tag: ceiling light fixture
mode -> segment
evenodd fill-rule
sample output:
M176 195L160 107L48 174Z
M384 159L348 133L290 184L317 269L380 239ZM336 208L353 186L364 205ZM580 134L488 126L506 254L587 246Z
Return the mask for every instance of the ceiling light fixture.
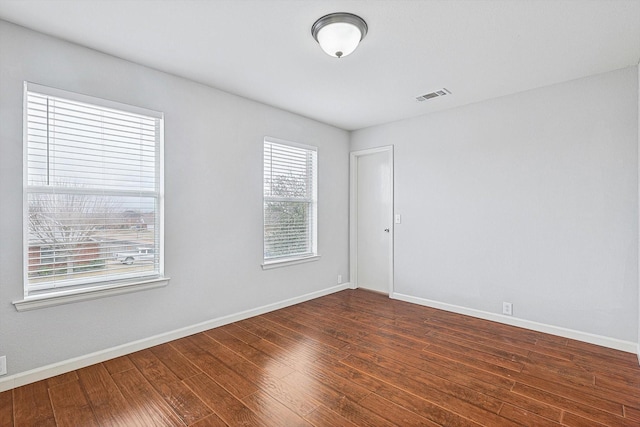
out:
M347 56L355 50L362 39L366 36L368 29L366 22L358 16L350 13L333 13L324 16L317 20L313 25L311 29L312 36L320 45L324 52L331 56L339 58Z

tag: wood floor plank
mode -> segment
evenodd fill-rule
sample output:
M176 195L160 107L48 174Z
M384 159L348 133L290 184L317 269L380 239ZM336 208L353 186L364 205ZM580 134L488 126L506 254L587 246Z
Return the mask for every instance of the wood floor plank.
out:
M300 372L295 372L286 379L297 378L300 384L305 384L305 378L309 378L321 383L344 395L349 397L353 401L358 402L376 390L379 385L379 381L371 381L365 385L362 381L358 383L353 381L353 376L357 375L357 371L339 362L328 359L326 360L320 359L315 363L308 366Z
M267 423L259 417L242 402L205 374L200 374L184 380L185 384L191 388L199 398L223 420L228 426L254 426L259 427L263 426L268 427Z
M144 421L148 425L177 426L184 426L185 424L137 369L131 369L118 373L112 374L112 378L126 399Z
M434 331L429 331L427 335L427 340L431 341L434 338L439 340L448 342L461 348L470 348L475 351L479 351L496 357L500 360L506 360L521 365L529 361L529 351L526 355L522 355L522 350L510 351L513 349L506 350L497 346L492 343L483 343L476 340L470 340L464 339Z
M535 345L531 350L539 353L546 354L553 356L555 355L559 358L563 358L567 360L573 360L574 355L576 352L568 348L565 341L564 343L541 338L535 341Z
M384 346L364 346L379 355L391 358L459 384L520 408L528 408L529 412L557 421L560 419L561 411L557 408L517 394L509 392L514 384L513 380L501 377L463 364L455 363L448 359L440 358L430 354L422 353L415 355L407 352L403 352Z
M528 351L534 351L569 360L573 357L563 346L561 351L558 346L548 347L537 345L539 340L534 336L523 336L511 333L507 334L499 333L495 331L476 328L468 324L460 324L454 321L447 321L437 318L432 317L424 322L430 329L448 334L468 334L471 330L474 336L486 343L492 342L496 345L501 345L505 344L511 346L519 347Z
M628 387L620 378L616 381L602 383L594 373L586 371L573 361L562 360L549 356L532 353L529 361L525 363L522 374L531 377L535 377L551 383L561 384L559 387L570 387L580 393L586 393L598 398L616 402L628 406L640 408L640 388ZM558 387L554 387L557 393Z
M234 336L220 329L215 329L203 332L205 335L238 354L260 368L266 370L271 375L277 378L281 378L293 372L293 368L276 360L268 354L252 346L248 345Z
M301 369L308 364L312 362L305 357L300 357L300 353L296 347L296 351L291 351L290 349L284 348L269 341L264 339L260 339L247 345L252 348L259 350L278 362L295 370L297 369ZM317 359L317 355L313 353L313 360Z
M326 313L325 317L334 317L340 319L348 319L356 322L359 324L368 325L372 327L378 327L385 324L391 324L395 321L392 319L381 319L380 315L368 313L345 305L328 303L326 298L312 300L305 303L321 316Z
M485 336L476 335L473 330L462 331L457 329L445 328L424 322L423 327L429 332L436 333L441 335L482 345L498 349L525 357L528 357L531 352L530 347L534 345L532 343L528 346L516 345L497 339L495 335ZM409 323L406 327L410 327Z
M103 362L103 364L109 373L112 374L123 372L130 369L135 367L126 355Z
M198 420L211 414L211 410L185 385L181 381L171 370L158 359L152 351L148 350L144 350L129 355L129 358L136 367L149 383L181 419L185 424L189 425Z
M207 334L198 334L192 337L192 342L213 356L233 372L250 383L260 388L265 380L272 378L278 378L270 374L268 370L254 364L240 355L234 352L225 346L207 336ZM211 378L217 379L217 372L216 376ZM245 397L237 395L240 398Z
M42 381L26 385L13 390L13 398L15 425L20 427L41 426L55 426L56 424L53 411L49 397L46 381Z
M216 328L226 332L240 340L248 344L251 344L261 340L259 336L255 335L239 326L237 323L230 323L232 324L225 325L219 328Z
M559 421L561 414L561 410L544 403L510 392L514 384L514 380L501 377L466 365L455 363L448 359L440 358L430 354L423 353L416 355L398 354L399 352L383 348L376 352L381 356L386 356L397 360L401 360L405 363L448 380L467 387L491 397L520 408L527 408L529 412L552 420Z
M563 417L562 425L570 427L597 427L612 426L616 426L619 424L605 424L593 421L592 419L588 419L569 412L566 412Z
M305 416L304 418L316 427L358 427L357 425L349 421L335 412L322 405L313 411Z
M242 399L243 403L268 424L273 426L310 427L313 425L307 421L265 392L258 391Z
M335 373L337 372L320 360L311 365L308 365L305 369L301 371L305 376L323 384L339 392L355 402L358 402L371 394L371 390L344 377ZM297 374L297 372L292 375L288 376L287 379L291 378Z
M0 393L0 426L13 426L14 422L13 415L13 394L12 390L8 390Z
M450 359L429 353L403 351L384 344L384 341L378 342L374 342L370 339L359 343L357 347L394 360L400 361L416 368L427 372L431 372L435 375L461 385L470 386L474 389L487 393L498 388L502 388L509 391L515 383L512 379L493 374L474 367L453 361Z
M586 380L582 382L581 378L577 378L574 372L567 373L565 372L559 372L552 374L543 370L528 369L526 364L522 374L538 378L551 383L560 384L553 389L557 392L559 388L566 387L570 389L567 393L572 393L575 397L574 391L578 394L585 394L600 399L631 407L635 407L640 409L640 390L626 387L618 382L613 389L603 387L598 384L588 384Z
M169 344L164 344L148 349L177 376L181 381L192 376L202 373L202 370L198 368L173 347Z
M413 340L422 344L425 342L425 338L428 334L433 333L432 329L421 323L417 325L412 325L408 322L403 320L394 320L393 322L389 322L380 326L380 331L387 331L392 334L402 336Z
M292 320L338 339L349 343L353 343L367 336L369 332L378 329L375 325L366 324L339 316L332 317L327 315L331 313L319 313L315 310L306 308L302 305L296 305L287 310L280 310L270 314Z
M516 377L519 384L525 384L529 386L555 394L571 396L572 400L600 410L608 412L615 415L623 416L622 404L603 398L597 396L592 392L593 388L568 385L558 381L558 377L538 377L526 374L521 374Z
M520 343L525 343L536 344L540 339L544 338L551 342L557 342L566 344L566 338L555 337L550 335L531 330L516 327L487 320L475 318L468 316L460 316L455 313L445 311L433 310L424 322L428 323L435 322L462 330L472 331L479 334L506 342L513 340Z
M367 427L396 427L397 425L383 418L366 408L359 405L347 398L342 398L329 408L336 412L344 418L360 426Z
M302 393L310 398L319 402L345 419L359 425L381 426L394 425L365 408L360 407L351 397L344 394L343 392L321 382L311 377L296 372L283 379L286 381L297 384L301 386Z
M116 427L179 426L213 427L228 426L312 426L316 427L395 426L499 427L504 426L640 426L640 370L636 355L546 334L390 299L386 295L360 290L346 290L227 325L21 387L0 394L0 426L112 426Z
M287 383L284 379L266 378L261 382L261 389L298 415L303 417L316 409L320 404L313 399L304 396L301 387L297 384Z
M489 361L484 358L478 359L472 355L458 349L452 349L447 346L440 346L431 342L426 347L421 350L425 353L428 353L454 361L468 366L477 368L493 374L499 375L508 379L512 379L519 372L512 369L497 365Z
M502 405L501 401L486 394L444 379L398 361L386 358L367 352L355 352L341 362L386 381L395 384L408 391L419 395L426 399L439 404L446 401L459 400L464 401L493 413L498 413Z
M535 331L529 330L495 322L490 320L478 319L467 316L456 316L455 313L440 311L436 311L428 320L438 319L440 322L451 325L456 325L456 327L466 328L467 331L471 330L479 332L487 336L491 336L496 339L506 342L513 340L517 342L537 343L542 334Z
M360 342L378 342L383 343L386 345L391 345L398 349L402 349L403 351L418 352L422 350L428 343L424 337L422 340L416 338L396 333L387 329L380 328L376 331L368 335L366 339L361 340Z
M298 333L304 336L308 339L310 338L327 346L333 347L335 349L340 349L349 343L348 342L333 336L333 334L322 331L299 322L279 315L277 311L276 312L261 316L264 319L282 326Z
M283 331L277 327L277 325L255 322L251 318L238 323L242 328L260 337L265 341L284 349L295 349L294 353L296 360L295 364L303 364L312 362L325 354L311 342L307 343L304 342L304 336L297 334L289 334L289 331ZM292 352L288 351L289 355Z
M564 408L567 411L588 419L592 421L601 423L607 425L631 427L637 427L636 423L632 422L614 414L589 406L566 397L532 387L524 384L516 383L513 389L513 393L518 393L546 403Z
M259 318L252 318L245 321L254 325L253 331L264 333L267 331L266 339L275 343L278 341L282 342L282 337L290 343L285 348L296 348L296 354L302 355L306 353L306 360L311 361L323 356L327 356L339 358L345 357L349 354L342 350L319 340L307 336L300 332L287 327L277 322L273 322L267 319ZM339 345L343 346L348 343L342 341ZM277 334L279 337L274 336L273 333ZM245 322L241 325L245 327ZM318 334L314 334L317 339ZM333 337L330 337L333 343Z
M370 410L385 419L397 425L405 427L438 427L438 424L381 397L375 394L371 394L359 402L360 405Z
M144 426L145 419L138 416L138 414L125 398L102 363L81 369L77 371L80 383L85 391L88 401L91 406L97 421L102 426L126 427L129 426Z
M378 325L387 324L393 324L396 320L399 314L397 310L390 305L386 305L373 307L371 303L363 301L359 302L353 300L347 307L352 310L357 311L366 316L375 317Z
M635 369L638 364L637 356L631 353L624 352L617 350L570 339L567 342L567 349L571 351L576 355L584 359L591 358L601 363L605 362L610 365Z
M620 385L631 390L635 393L640 392L640 375L637 374L637 369L619 368L611 368L605 365L605 366L591 364L578 360L576 366L595 375L595 383L600 386L610 389L619 389Z
M560 426L561 424L557 421L542 417L530 411L510 404L504 404L499 413L503 417L507 418L523 426L534 427L547 427Z
M366 388L374 389L376 394L386 397L387 400L392 401L399 405L409 405L404 407L409 407L414 412L439 424L450 426L467 426L471 425L476 426L480 425L419 397L413 394L404 392L400 389L391 386L366 374L351 369L343 365L347 369L340 370L336 369L336 372ZM305 381L310 384L308 388L308 393L316 393L320 392L321 396L316 396L317 399L321 401L326 405L333 408L347 397L343 393L339 392L332 388L325 388L314 385L316 379L311 379L305 375L296 373L291 376L298 375L294 380L300 383ZM355 423L358 418L348 418L353 415L348 412L342 414L349 419L353 419ZM372 394L368 393L363 399ZM319 383L324 385L324 381ZM333 362L338 364L341 362Z
M467 414L462 415L424 399L420 396L410 393L404 392L393 386L389 385L385 385L376 392L376 394L431 421L441 425L450 427L485 426L492 426L495 424L483 424L468 417Z
M172 345L193 363L231 393L238 398L244 397L257 391L258 387L250 382L237 372L230 368L215 357L197 345L193 337L188 337L173 342Z
M220 418L215 414L212 414L190 425L190 427L226 427L229 425Z
M507 405L511 405L532 414L557 422L561 421L562 413L562 409L557 407L552 404L540 401L530 397L511 392L504 391L503 389L499 389L494 393L490 393L491 396L501 400Z
M626 418L637 421L639 426L640 424L640 410L636 408L630 407L625 407L624 410L625 418Z
M497 356L486 352L471 345L463 345L428 334L427 339L430 348L433 346L444 349L449 353L453 352L470 357L485 364L488 364L503 368L513 372L520 372L524 366L522 362L512 360L512 358L507 355L503 356Z
M72 371L70 372L55 376L46 380L47 383L47 387L51 388L57 385L63 384L70 381L77 381L78 377L76 371Z
M496 415L497 410L493 411L496 402L492 401L486 403L481 400L482 396L474 397L474 404L462 399L463 397L471 399L468 392L459 397L448 394L430 386L429 383L425 383L420 381L413 376L389 372L384 368L377 365L356 357L351 356L341 362L368 373L381 379L386 379L401 389L419 396L425 400L433 403L452 412L459 414L464 414L475 421L485 425L516 425Z
M73 426L94 427L99 425L89 404L85 396L79 381L66 381L49 389L49 393L55 417L56 423L63 426Z
M194 342L233 369L279 402L299 415L303 416L316 408L319 403L306 399L302 399L295 393L295 387L288 386L281 380L283 374L291 374L294 370L271 359L264 367L265 358L258 357L259 365L254 364L249 360L245 359L243 354L239 354L211 338L212 335L204 333L194 337ZM269 363L276 364L275 369L270 368ZM249 352L252 356L257 353ZM242 353L247 353L243 349Z
M523 372L532 374L536 371L541 372L547 371L552 373L574 383L582 385L595 385L595 374L582 369L571 360L563 359L545 354L535 352L531 352L526 362L525 360Z

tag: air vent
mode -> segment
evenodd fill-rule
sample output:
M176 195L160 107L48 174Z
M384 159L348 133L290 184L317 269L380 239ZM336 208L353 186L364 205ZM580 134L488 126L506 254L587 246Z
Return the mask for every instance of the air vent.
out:
M416 100L420 102L426 101L426 100L451 94L451 93L448 89L444 88L442 88L442 89L416 97Z

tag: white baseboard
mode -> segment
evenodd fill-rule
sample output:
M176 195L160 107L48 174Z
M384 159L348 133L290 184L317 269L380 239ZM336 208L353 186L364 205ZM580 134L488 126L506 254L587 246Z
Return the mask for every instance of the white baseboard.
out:
M256 316L327 295L347 289L352 289L351 284L347 282L336 286L252 309L214 319L150 337L74 358L16 374L0 379L0 392L8 390L58 375L148 348L224 325Z
M640 359L640 349L637 343L617 339L560 327L494 313L464 307L394 292L390 296L390 298L425 306L483 319L519 327L581 341L606 347L631 353L638 353Z

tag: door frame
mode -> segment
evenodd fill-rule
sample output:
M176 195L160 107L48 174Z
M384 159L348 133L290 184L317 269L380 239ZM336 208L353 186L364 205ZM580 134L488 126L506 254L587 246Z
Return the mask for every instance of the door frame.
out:
M372 148L350 152L350 191L349 195L350 205L350 221L349 225L350 237L350 250L349 254L350 270L350 280L352 289L358 288L357 266L358 254L357 246L358 238L358 217L357 213L358 199L357 191L358 185L358 159L364 156L381 153L387 153L389 163L390 195L391 202L388 214L390 235L389 242L389 296L392 296L394 289L394 154L393 145Z

